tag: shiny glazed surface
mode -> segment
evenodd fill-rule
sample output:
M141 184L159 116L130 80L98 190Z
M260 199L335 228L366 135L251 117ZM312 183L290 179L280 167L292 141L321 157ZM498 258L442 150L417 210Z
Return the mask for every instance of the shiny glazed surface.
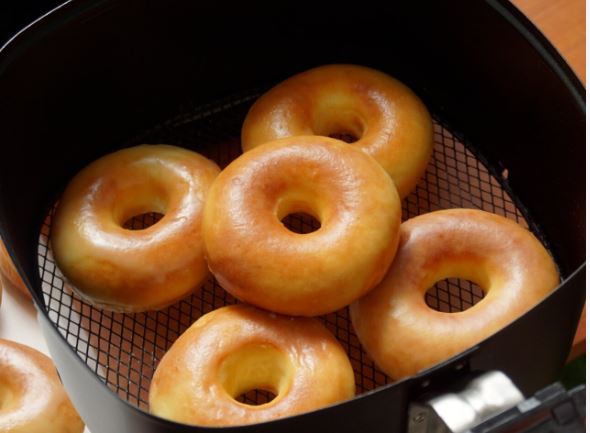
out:
M361 151L341 141L325 137L314 136L288 138L265 144L242 155L223 170L211 188L204 215L203 230L208 266L222 287L238 298L271 311L298 316L314 316L334 311L353 302L377 284L385 273L395 254L401 217L400 201L390 177L373 159ZM288 214L303 212L315 217L322 225L317 231L305 234L293 233L280 222Z
M414 188L424 171L432 153L433 139L432 121L426 108L416 95L402 83L383 73L366 67L353 65L329 65L312 69L294 76L277 85L257 100L248 113L242 129L242 148L246 151L271 140L291 136L310 135L333 136L349 135L358 139L352 145L361 149L376 159L393 178L401 198L407 196Z
M0 239L0 287L6 288L10 287L12 289L17 290L31 299L31 296L20 276L16 270L3 242Z
M167 145L144 145L118 151L93 162L76 175L65 190L53 220L51 239L54 255L59 267L81 297L88 302L110 310L131 312L162 308L189 294L205 280L208 274L205 262L201 232L202 212L209 186L220 171L216 164L192 151ZM130 218L147 212L155 212L165 215L155 224L142 230L128 230L122 226Z
M182 334L162 359L154 375L149 393L150 411L156 415L187 424L225 426L257 423L309 411L353 397L355 392L354 373L344 350L328 330L318 320L307 318L294 318L274 314L245 305L234 305L220 308L203 316ZM256 406L238 402L235 398L251 389L265 389L275 393L276 397L268 403Z
M71 403L62 386L52 361L42 353L23 345L6 340L0 340L0 433L83 433L84 425Z
M559 276L553 260L535 236L511 220L484 211L469 209L451 209L420 215L401 224L399 249L395 260L382 282L366 296L350 307L352 323L363 347L385 373L395 379L411 375L446 359L474 345L502 328L530 309L557 287ZM485 297L470 309L456 313L444 313L431 309L425 302L425 292L438 281L451 277L471 280L485 291Z

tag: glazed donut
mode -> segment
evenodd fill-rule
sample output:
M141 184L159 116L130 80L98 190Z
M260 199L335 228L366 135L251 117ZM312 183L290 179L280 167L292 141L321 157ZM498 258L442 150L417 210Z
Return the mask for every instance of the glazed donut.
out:
M234 305L220 308L203 316L179 337L162 359L155 372L149 391L150 411L155 415L182 423L209 426L223 426L252 424L306 412L353 397L355 392L354 373L345 352L330 332L315 318L291 318L262 311L246 305ZM255 388L273 392L276 396L272 401L257 406L245 404L235 400L242 394Z
M245 152L265 142L284 137L302 135L315 135L352 138L355 145L376 159L393 178L402 199L412 191L422 175L432 154L433 140L433 130L431 118L425 106L409 88L386 74L366 67L351 65L329 65L309 70L292 77L274 87L256 101L245 118L241 135L242 147Z
M179 300L198 287L208 276L201 233L202 211L209 187L219 172L216 164L194 152L173 146L161 145L143 145L121 150L101 158L89 165L76 175L66 188L52 222L51 243L57 264L76 292L87 302L102 308L123 312L136 312L162 308ZM127 230L123 224L131 218L148 212L156 212L164 215L158 222L142 230Z
M0 432L7 433L82 433L84 429L84 424L77 413L64 390L51 359L36 350L14 342L0 339Z
M20 276L15 268L13 263L4 244L0 238L0 286L21 292L23 294L29 298L31 298L31 296Z
M238 298L267 310L295 316L316 316L342 308L362 296L382 279L396 252L401 214L399 198L391 178L371 157L341 141L325 137L311 136L287 138L268 143L242 155L225 168L212 185L204 211L203 232L208 266L222 287ZM313 216L322 226L316 231L304 234L293 233L280 222L285 216L299 212Z
M366 296L350 307L352 323L362 345L380 368L392 378L397 379L414 374L473 346L510 323L548 295L559 284L559 276L554 262L542 245L530 232L512 221L497 215L478 210L454 209L424 214L402 223L399 248L395 261L382 282ZM479 285L485 293L485 297L469 309L455 313L440 312L428 307L425 301L425 292L438 281L451 277L467 279Z

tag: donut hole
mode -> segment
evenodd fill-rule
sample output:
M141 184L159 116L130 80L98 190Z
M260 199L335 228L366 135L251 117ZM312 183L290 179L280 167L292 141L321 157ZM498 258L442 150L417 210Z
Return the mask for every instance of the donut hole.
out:
M286 229L294 233L299 234L306 234L314 232L320 229L322 225L318 210L314 205L317 201L317 197L314 197L314 192L305 191L302 195L295 187L295 191L291 191L291 196L287 195L278 201L276 211L276 215Z
M467 279L455 278L447 278L437 282L427 290L424 297L427 305L434 310L446 313L455 313L468 310L482 300L485 296L484 290L474 282Z
M287 388L292 379L293 367L287 354L273 346L268 344L248 344L233 351L222 360L219 370L219 381L228 395L238 403L250 405L260 405L270 403Z
M360 115L352 110L343 109L340 107L326 107L319 112L315 119L313 126L313 130L316 135L331 137L349 143L354 143L361 139L366 129L365 124Z
M154 225L164 217L164 214L159 212L146 212L131 217L126 220L123 224L124 229L133 231L138 230L143 230Z
M262 389L252 389L236 397L235 400L243 404L251 405L256 406L265 404L270 402L275 399L277 395L276 392L266 390Z
M338 132L333 132L329 134L328 133L328 137L334 138L345 142L350 144L355 142L359 140L361 138L360 137L353 133L348 131L336 131Z
M170 197L168 192L161 182L153 179L137 179L132 175L127 186L113 187L115 189L110 204L113 222L125 230L137 231L146 229L156 224L164 217L168 210Z
M321 223L314 216L304 212L294 212L289 214L282 218L281 222L282 222L284 226L292 232L299 234L306 234L311 233L317 231L321 227Z

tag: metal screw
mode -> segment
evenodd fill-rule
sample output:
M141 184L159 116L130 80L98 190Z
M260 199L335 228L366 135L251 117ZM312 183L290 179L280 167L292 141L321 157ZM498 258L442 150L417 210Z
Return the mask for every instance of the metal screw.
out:
M418 424L423 422L426 418L426 417L424 412L419 412L421 413L416 414L412 419L413 422Z

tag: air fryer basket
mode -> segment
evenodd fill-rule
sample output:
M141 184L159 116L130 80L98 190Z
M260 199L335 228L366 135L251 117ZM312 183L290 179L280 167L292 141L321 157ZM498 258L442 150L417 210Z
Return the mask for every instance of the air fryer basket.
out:
M504 215L531 229L546 245L559 265L564 283L551 296L521 318L469 351L414 377L392 384L363 352L350 325L345 309L322 318L347 350L355 368L358 396L352 400L307 414L258 425L232 428L243 432L360 431L402 431L405 427L408 401L430 390L447 386L472 371L503 369L528 395L552 380L566 358L584 300L585 246L584 90L577 79L536 29L506 1L488 1L363 3L358 9L321 12L315 4L212 4L187 0L157 1L72 0L19 34L0 54L0 128L5 145L0 165L0 233L34 297L42 327L66 388L93 433L197 432L214 430L180 425L146 414L148 384L158 360L179 334L203 313L235 301L212 280L194 295L163 311L132 315L113 314L88 307L71 293L54 264L49 246L51 213L67 181L87 163L117 148L142 143L168 143L196 149L224 166L239 154L239 127L250 104L270 85L309 67L330 63L356 63L375 67L401 79L420 95L435 117L435 153L416 191L403 202L404 219L431 210L450 207L475 207ZM443 312L465 309L483 296L480 289L462 281L446 280L427 296L427 303ZM292 218L293 230L304 230L309 221ZM245 395L245 402L265 401L264 393ZM150 214L132 224L150 224Z

